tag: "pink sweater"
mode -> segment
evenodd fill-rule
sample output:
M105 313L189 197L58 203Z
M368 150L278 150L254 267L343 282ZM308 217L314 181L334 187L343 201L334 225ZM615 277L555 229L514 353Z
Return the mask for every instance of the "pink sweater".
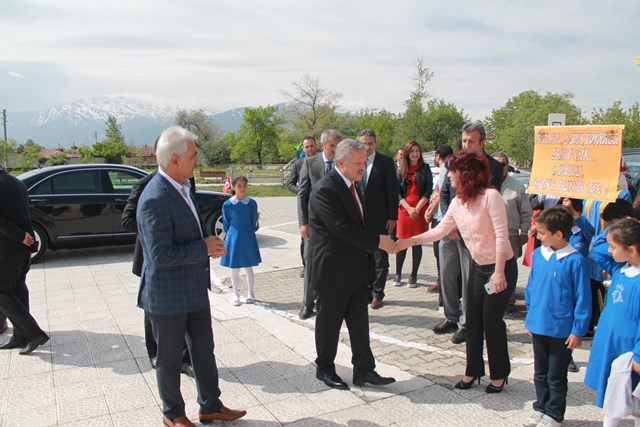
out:
M439 240L457 228L461 235L475 262L480 265L495 264L497 252L505 253L505 260L509 260L514 255L509 241L507 216L505 204L500 193L491 187L474 200L462 204L457 197L453 199L446 214L436 228L414 237L421 244Z

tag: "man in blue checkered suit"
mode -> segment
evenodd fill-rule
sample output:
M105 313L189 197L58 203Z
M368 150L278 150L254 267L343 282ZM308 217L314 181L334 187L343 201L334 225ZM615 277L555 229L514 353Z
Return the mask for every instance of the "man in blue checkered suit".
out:
M246 411L228 409L221 403L218 382L218 374L214 353L214 344L208 292L210 285L209 257L219 257L225 253L224 244L216 237L207 236L190 189L189 179L198 160L194 134L177 126L166 129L159 138L156 153L159 169L142 194L137 208L138 230L144 256L138 300L138 305L145 310L152 323L154 336L158 345L156 373L160 397L163 403L163 421L166 426L174 427L195 426L185 414L185 405L180 390L180 371L185 337L191 357L198 390L199 420L203 423L219 420L230 421L244 416Z

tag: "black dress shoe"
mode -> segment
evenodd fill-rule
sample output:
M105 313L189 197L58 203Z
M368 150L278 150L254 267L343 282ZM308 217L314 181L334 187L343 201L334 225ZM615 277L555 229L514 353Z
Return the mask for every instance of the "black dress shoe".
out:
M8 325L6 320L4 320L4 321L0 323L0 334L4 333L8 328Z
M329 387L341 390L349 390L349 386L335 373L326 373L316 372L316 378L323 382L323 383Z
M457 344L461 344L465 342L466 340L466 328L459 328L453 336L451 340L452 343Z
M434 333L437 334L445 334L454 331L458 329L457 323L449 321L450 320L445 319L440 323L433 328Z
M45 334L30 342L21 350L19 352L20 355L27 355L31 353L35 350L40 346L44 344L49 340L49 336Z
M181 373L192 378L195 378L195 376L192 365L188 363L183 363L181 366Z
M22 348L26 346L25 342L21 340L14 340L13 338L4 344L0 345L0 349L4 350L8 350L18 348Z
M157 357L155 356L149 358L150 366L151 364L152 369L156 369L157 365Z
M313 307L305 306L300 310L299 315L300 320L305 320L311 318L314 314Z
M395 382L396 380L391 377L382 377L376 371L371 371L363 377L359 378L353 380L354 384L358 386L363 386L367 383L374 385L387 385Z

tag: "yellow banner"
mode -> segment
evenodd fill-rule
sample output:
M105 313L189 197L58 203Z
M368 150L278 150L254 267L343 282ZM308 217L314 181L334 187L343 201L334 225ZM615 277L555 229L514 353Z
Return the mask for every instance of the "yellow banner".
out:
M541 194L584 199L594 199L614 202L618 194L617 185L620 169L623 125L597 125L595 126L535 126L534 156L528 192L532 194Z

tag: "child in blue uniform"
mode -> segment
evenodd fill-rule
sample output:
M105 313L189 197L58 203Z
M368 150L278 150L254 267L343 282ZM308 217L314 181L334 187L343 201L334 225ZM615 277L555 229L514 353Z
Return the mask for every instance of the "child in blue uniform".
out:
M254 273L252 267L257 265L261 262L261 258L255 231L258 218L258 212L257 203L246 195L248 180L243 176L237 176L232 182L233 196L222 205L222 220L224 229L226 233L225 242L226 254L222 257L220 262L222 266L231 267L231 278L233 293L233 305L240 306L240 301L238 285L240 269L244 268L246 273L248 290L245 302L249 304L255 303L254 284Z
M591 351L584 382L589 387L596 391L596 405L602 408L612 361L622 354L630 351L634 352L633 363L633 383L637 385L640 372L640 224L636 219L628 218L616 222L608 228L607 241L592 248L590 255L595 262L611 275L611 283L607 296L607 302L599 320ZM605 419L605 426L617 426L617 419Z
M564 418L566 408L567 382L567 369L571 356L571 350L580 347L582 337L587 330L591 309L588 262L586 258L567 242L574 223L573 216L564 208L559 206L541 211L535 218L537 225L537 237L543 244L532 254L532 267L525 293L527 312L525 327L532 336L534 353L534 382L536 389L536 400L533 405L534 412L523 426L560 426Z

